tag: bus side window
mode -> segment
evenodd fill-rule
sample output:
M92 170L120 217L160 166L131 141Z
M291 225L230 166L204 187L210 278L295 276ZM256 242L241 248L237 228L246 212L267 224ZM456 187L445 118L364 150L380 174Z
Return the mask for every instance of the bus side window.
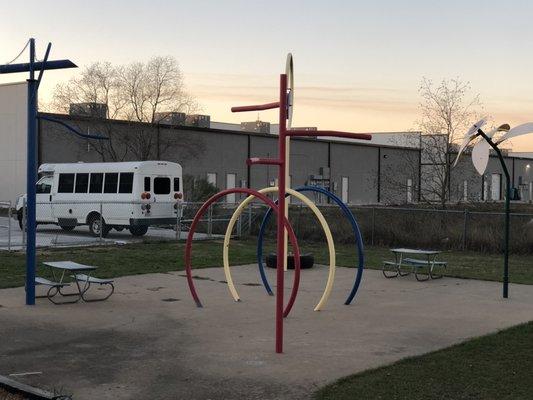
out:
M144 180L144 191L146 192L150 192L151 190L151 178L149 177L145 177Z
M133 180L134 174L132 173L120 173L119 193L132 193L133 191Z
M66 173L68 174L59 174L58 194L59 193L73 193L74 190L75 174L71 173Z
M78 173L77 175L76 173L75 193L87 193L88 189L89 174L87 173Z
M89 193L96 193L100 194L102 193L103 183L103 173L90 173L90 178Z
M166 194L170 194L171 185L170 178L166 177L156 177L158 178L154 178L154 193L163 195Z
M105 176L104 189L104 193L117 193L118 182L118 178L119 174L117 173L106 173Z
M174 180L174 192L179 192L180 190L180 179L179 177L175 177Z

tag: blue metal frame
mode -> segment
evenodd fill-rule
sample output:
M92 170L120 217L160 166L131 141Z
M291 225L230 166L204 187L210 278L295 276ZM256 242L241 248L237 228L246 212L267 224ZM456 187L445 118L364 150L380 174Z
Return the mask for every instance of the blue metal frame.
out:
M26 257L26 305L35 305L36 248L36 203L37 161L37 113L38 89L45 70L56 69L73 68L77 66L69 60L60 60L48 61L48 57L51 49L51 43L48 43L43 61L36 61L35 38L29 38L29 63L0 65L0 74L24 72L29 72L29 76L27 88L27 171L26 175L27 185L27 234ZM35 79L35 71L39 71L38 79Z
M314 186L304 186L294 189L298 192L313 192L320 193L326 196L337 204L351 223L356 242L356 250L358 254L358 266L354 284L351 291L344 304L349 305L355 297L360 285L364 268L364 247L361 233L355 217L351 211L339 197L322 187ZM263 245L266 226L273 210L269 208L264 217L259 231L257 247L257 258L261 279L264 286L269 295L274 295L264 269L263 260Z

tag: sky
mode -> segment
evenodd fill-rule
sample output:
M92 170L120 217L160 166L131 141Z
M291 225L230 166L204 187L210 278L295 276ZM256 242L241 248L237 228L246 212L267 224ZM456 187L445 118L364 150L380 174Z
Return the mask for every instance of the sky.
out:
M371 132L416 130L420 118L418 89L423 76L436 82L446 78L458 78L471 84L473 94L479 94L486 114L497 124L507 122L512 125L533 121L533 1L378 1L337 0L319 1L190 0L170 1L154 0L72 1L60 0L20 1L0 0L0 64L9 61L19 52L29 37L36 37L40 56L49 41L53 43L51 58L71 58L80 68L96 61L109 61L116 64L147 60L153 56L170 55L179 60L188 90L202 106L202 111L216 121L231 122L259 119L276 123L276 110L246 115L230 113L230 106L276 101L279 75L284 71L286 53L292 52L295 64L295 102L293 126L306 126L360 132ZM73 76L77 70L48 71L40 88L43 102L49 99L56 84ZM533 151L533 134L516 140L512 143L514 151ZM25 75L0 77L0 83L27 79Z

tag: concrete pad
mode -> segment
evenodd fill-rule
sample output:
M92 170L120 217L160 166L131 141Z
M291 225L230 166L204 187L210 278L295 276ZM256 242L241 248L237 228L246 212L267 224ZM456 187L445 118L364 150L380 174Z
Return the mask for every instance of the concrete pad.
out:
M189 294L183 272L132 276L116 279L116 294L105 302L56 306L41 298L35 307L23 306L23 288L0 290L0 374L42 372L22 378L25 383L72 393L76 400L91 399L304 399L319 387L338 378L373 367L384 365L408 356L418 355L533 319L533 286L510 285L510 299L502 300L500 283L447 278L419 283L412 277L385 279L379 271L366 270L360 292L352 306L343 305L355 275L355 269L338 268L333 295L323 312L312 311L322 292L327 274L325 266L303 271L301 289L293 311L285 323L285 354L274 353L274 297L268 296L260 284L256 266L233 267L234 278L243 301L236 303L230 297L221 267L195 270L197 288L205 307L197 309ZM269 270L270 282L274 283L274 271ZM288 271L287 282L291 281L293 273Z

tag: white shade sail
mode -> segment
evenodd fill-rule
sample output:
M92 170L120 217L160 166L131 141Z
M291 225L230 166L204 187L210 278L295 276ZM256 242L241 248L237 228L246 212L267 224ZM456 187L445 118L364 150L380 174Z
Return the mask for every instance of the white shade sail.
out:
M533 133L533 122L528 122L530 123L525 123L517 126L511 129L504 135L500 139L497 143L501 143L506 140L519 136L524 135L529 133Z
M454 168L457 164L459 159L464 150L470 142L472 140L476 137L477 133L478 128L479 129L487 123L486 118L482 118L482 119L473 124L464 137L463 141L460 147L456 158L453 165Z

